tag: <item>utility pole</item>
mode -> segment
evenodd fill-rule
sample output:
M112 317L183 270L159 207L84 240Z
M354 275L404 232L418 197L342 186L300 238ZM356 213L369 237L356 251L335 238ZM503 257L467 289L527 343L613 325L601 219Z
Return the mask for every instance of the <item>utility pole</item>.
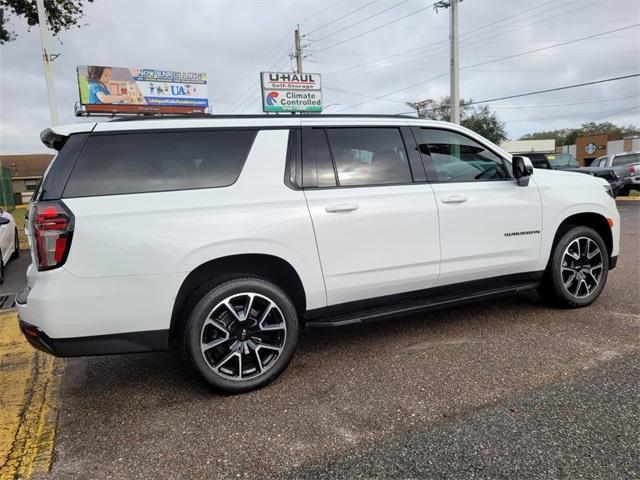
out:
M302 52L300 36L300 30L298 25L294 33L295 47L295 55L296 59L297 73L302 73L303 70L302 65Z
M459 3L463 0L442 0L435 3L434 7L437 13L438 8L448 8L450 17L450 91L450 122L460 124L460 104L459 81L459 35L458 31Z
M459 82L459 59L458 36L458 0L450 0L450 87L451 109L450 122L460 125L460 105Z
M57 56L49 53L48 46L48 28L44 4L44 0L36 0L42 50L45 75L51 123L53 127L59 123L57 110L52 72L52 62Z

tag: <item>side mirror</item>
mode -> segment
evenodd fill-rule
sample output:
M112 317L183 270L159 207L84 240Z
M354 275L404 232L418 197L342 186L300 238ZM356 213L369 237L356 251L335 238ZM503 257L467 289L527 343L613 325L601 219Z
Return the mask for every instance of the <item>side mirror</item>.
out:
M11 220L8 218L0 216L0 226L4 225L9 224Z
M512 156L512 162L513 172L519 186L527 186L529 183L530 177L533 173L533 167L532 163L528 157L520 156Z

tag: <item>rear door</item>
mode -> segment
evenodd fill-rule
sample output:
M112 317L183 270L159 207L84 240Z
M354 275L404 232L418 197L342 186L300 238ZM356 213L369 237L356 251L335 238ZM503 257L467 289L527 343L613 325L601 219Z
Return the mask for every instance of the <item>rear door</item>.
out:
M440 226L441 264L438 285L443 285L506 275L529 272L534 269L539 257L542 219L542 206L538 190L533 179L527 187L522 187L512 178L506 161L488 146L460 132L438 128L415 128L415 132L419 147L425 161L439 211Z
M328 304L332 305L404 292L419 290L433 286L438 278L440 253L437 210L433 191L427 183L424 168L420 160L411 131L406 127L340 127L318 128L304 127L303 132L303 173L305 193L312 218L326 286Z

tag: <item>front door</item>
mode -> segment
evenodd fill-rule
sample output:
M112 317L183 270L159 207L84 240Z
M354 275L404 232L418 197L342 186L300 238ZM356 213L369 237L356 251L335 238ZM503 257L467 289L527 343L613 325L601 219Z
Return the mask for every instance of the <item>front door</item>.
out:
M426 161L439 212L441 243L441 264L438 284L443 285L532 271L539 259L542 221L542 207L538 189L533 180L525 187L519 186L510 174L508 163L488 147L466 135L451 130L432 128L421 128L415 130L421 152Z
M341 128L316 128L305 130L304 140L305 162L303 169L305 178L313 169L316 188L304 188L313 223L326 287L328 304L332 305L422 289L434 286L438 276L440 255L437 209L433 191L426 182L415 182L400 128L392 127L345 127Z

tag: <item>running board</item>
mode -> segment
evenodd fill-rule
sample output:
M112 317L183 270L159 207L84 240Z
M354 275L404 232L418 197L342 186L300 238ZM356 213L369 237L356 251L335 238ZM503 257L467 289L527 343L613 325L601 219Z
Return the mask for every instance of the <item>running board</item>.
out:
M469 292L463 292L458 294L434 297L419 300L407 301L335 315L327 315L320 318L314 318L305 322L307 327L334 327L375 321L403 315L408 315L435 309L475 302L529 290L536 289L539 285L539 281L530 281L483 291Z

